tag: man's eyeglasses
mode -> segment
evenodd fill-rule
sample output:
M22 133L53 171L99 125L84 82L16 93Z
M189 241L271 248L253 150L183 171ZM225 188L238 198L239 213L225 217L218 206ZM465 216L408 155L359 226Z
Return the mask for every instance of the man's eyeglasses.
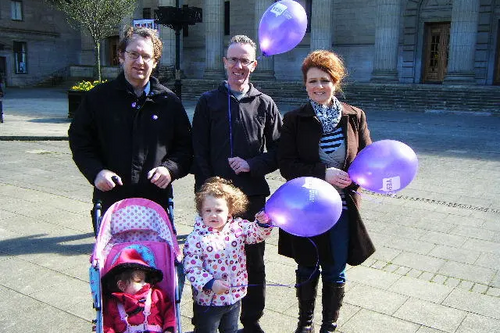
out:
M145 54L141 54L137 52L133 51L125 51L129 56L132 60L137 60L140 56L145 62L149 62L153 60L153 57L149 55Z
M254 63L256 61L243 58L229 57L230 58L226 58L228 63L232 66L236 65L239 61L242 66L246 67Z

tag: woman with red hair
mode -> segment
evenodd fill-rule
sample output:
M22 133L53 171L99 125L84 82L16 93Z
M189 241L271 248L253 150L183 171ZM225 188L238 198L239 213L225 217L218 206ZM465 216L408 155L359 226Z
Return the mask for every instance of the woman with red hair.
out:
M314 332L313 317L318 281L321 273L323 286L322 295L322 312L323 318L320 333L335 332L344 294L345 276L346 265L359 265L371 255L375 250L361 219L358 209L360 201L357 185L352 182L347 172L350 165L359 152L372 142L363 110L339 101L335 96L346 74L344 64L335 53L323 49L310 53L304 60L302 66L303 77L309 99L307 103L301 107L285 114L278 151L279 168L282 175L287 181L299 177L315 177L325 180L337 189L342 199L343 210L341 216L331 229L320 235L308 238L291 235L280 229L278 250L280 254L294 259L298 265L296 272L296 285L299 304L299 320L296 333ZM314 223L314 221L304 221L304 223Z

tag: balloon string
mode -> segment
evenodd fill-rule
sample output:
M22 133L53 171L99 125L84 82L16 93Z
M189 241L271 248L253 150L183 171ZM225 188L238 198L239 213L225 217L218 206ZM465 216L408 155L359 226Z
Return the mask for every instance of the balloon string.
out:
M232 120L231 107L230 86L228 81L228 115L229 127L229 131L230 151L230 156L232 159L233 155L233 135Z
M307 237L307 238L312 244L315 250L317 259L314 270L313 271L310 275L307 280L302 282L303 283L297 283L292 285L290 284L281 284L277 283L269 284L250 284L234 285L230 285L231 288L252 287L260 286L262 285L276 287L286 287L291 288L293 287L298 288L298 287L307 283L315 276L319 269L319 252L317 246L313 240L311 238ZM210 304L203 312L205 313L209 311L211 307L215 306L214 301L216 295L215 292L212 296ZM276 226L272 226L270 227L274 227Z
M254 287L263 285L267 286L278 287L287 287L289 288L294 287L296 288L309 282L316 274L319 270L319 251L316 244L315 243L310 237L306 237L312 244L315 250L317 259L314 270L313 271L310 275L307 280L300 283L292 284L294 285L288 284L273 283L267 284L250 284L234 285L229 286L233 288L248 287Z
M365 199L369 201L374 202L378 204L382 204L382 201L374 197L367 196L366 194L353 190L350 191L352 192L359 195L360 196L365 200ZM388 193L386 194L380 194L384 196L394 197L395 195L395 193Z

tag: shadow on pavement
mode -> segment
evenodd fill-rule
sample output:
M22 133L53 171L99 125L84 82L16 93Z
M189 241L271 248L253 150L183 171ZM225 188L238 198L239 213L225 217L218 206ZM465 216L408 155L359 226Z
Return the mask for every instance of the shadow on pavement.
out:
M93 233L88 233L84 234L55 237L43 237L48 234L39 234L9 239L0 241L0 256L11 256L27 254L46 253L56 253L71 256L69 255L87 254L92 252L93 248L93 242L84 244L63 244L67 242L77 241L88 238L93 238Z
M32 119L28 120L28 122L37 123L71 123L71 119L67 118L34 118L36 119Z

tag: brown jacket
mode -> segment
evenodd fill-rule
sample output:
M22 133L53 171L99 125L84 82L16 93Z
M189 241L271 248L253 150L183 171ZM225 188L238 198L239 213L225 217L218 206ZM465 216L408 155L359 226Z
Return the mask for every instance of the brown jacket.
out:
M307 104L285 114L280 140L278 154L280 172L287 181L299 177L307 176L325 179L326 167L321 161L319 155L319 144L322 134L322 126L315 114L311 104ZM358 186L352 183L345 191L349 215L350 236L349 243L349 250L347 264L352 265L359 265L376 251L363 223L358 209L361 197L354 191L358 191ZM343 110L340 122L346 142L346 159L342 170L347 170L359 151L372 142L366 120L366 114L360 109L342 102ZM297 263L311 266L316 264L317 260L316 250L307 238L294 236L280 229L278 250L280 254L293 258ZM312 238L318 249L321 262L332 262L328 233L325 233Z

